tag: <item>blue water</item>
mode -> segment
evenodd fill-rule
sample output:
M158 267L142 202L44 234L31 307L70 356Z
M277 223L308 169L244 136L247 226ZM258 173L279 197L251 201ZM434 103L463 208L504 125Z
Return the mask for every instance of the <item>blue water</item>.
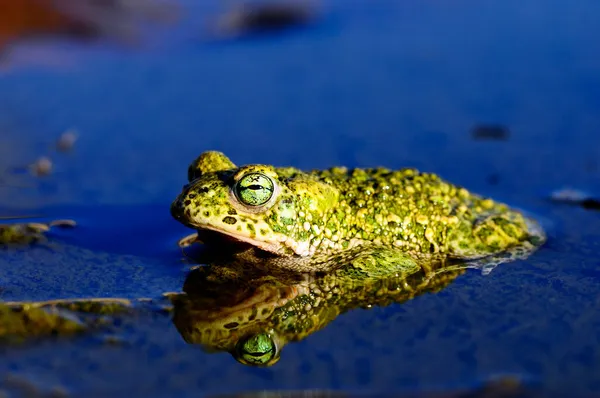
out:
M81 135L73 153L53 156L57 172L43 181L37 189L0 187L0 208L9 213L40 212L55 218L76 218L78 229L56 231L50 246L0 254L0 300L36 300L76 297L155 297L166 291L180 291L188 268L174 242L189 231L170 218L168 207L185 182L188 163L204 149L223 150L238 164L257 162L311 169L334 165L403 167L411 166L438 173L450 181L539 215L549 232L548 244L528 260L505 264L486 276L471 270L437 295L424 295L404 304L347 313L303 341L287 345L277 366L266 369L244 367L227 354L209 354L184 342L166 316L147 314L125 322L124 344L110 346L93 337L43 342L16 348L0 348L0 374L28 381L44 392L59 386L76 395L206 396L218 393L283 389L328 389L389 394L407 391L471 387L497 375L515 375L549 394L580 396L600 395L600 213L548 201L551 191L568 186L599 194L600 168L600 2L589 0L414 2L331 1L314 25L277 34L223 41L207 40L193 22L204 12L187 3L188 20L168 39L135 51L102 45L89 48L57 40L45 44L50 49L68 48L74 63L66 67L22 66L0 76L1 166L20 164L35 159L60 132L75 126ZM469 133L476 124L503 124L511 130L508 141L475 141Z

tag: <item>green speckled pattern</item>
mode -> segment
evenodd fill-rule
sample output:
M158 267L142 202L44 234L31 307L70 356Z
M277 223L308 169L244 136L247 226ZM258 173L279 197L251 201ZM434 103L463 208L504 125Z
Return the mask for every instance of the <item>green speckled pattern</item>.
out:
M303 172L293 168L277 168L266 165L248 165L237 168L225 155L218 152L206 152L193 162L188 173L191 180L171 206L172 213L176 219L193 228L212 230L235 238L282 257L304 258L302 265L290 267L301 270L326 270L332 267L331 258L350 254L343 259L356 257L358 251L369 247L385 248L401 258L411 258L419 261L444 257L471 259L479 258L525 244L534 247L544 240L543 231L532 221L505 205L471 193L465 189L446 182L434 174L420 172L414 169L390 170L384 168L352 169L337 167L322 171ZM275 186L273 195L263 206L250 206L240 202L235 192L239 180L252 173L259 173L272 180ZM284 267L289 262L281 261Z
M196 280L184 288L186 293L169 297L174 304L173 321L187 343L202 345L208 351L228 351L241 363L253 366L271 366L279 360L283 347L290 342L299 341L324 328L340 315L357 307L367 308L405 302L419 295L440 291L465 272L464 268L454 267L431 269L405 277L357 282L353 277L326 274L316 277L296 278L292 275L283 274L269 277L249 277L242 263L227 263L229 277L224 278L221 266L211 265L195 269L187 278Z

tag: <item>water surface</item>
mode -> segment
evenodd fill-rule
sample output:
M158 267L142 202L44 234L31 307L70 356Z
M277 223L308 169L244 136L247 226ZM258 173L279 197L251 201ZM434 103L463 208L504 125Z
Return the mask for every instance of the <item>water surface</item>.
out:
M600 45L597 24L600 8L596 1L540 1L376 2L332 2L316 24L279 34L224 41L207 41L192 22L204 12L189 5L189 21L164 44L133 52L101 45L91 49L57 40L46 44L50 48L71 47L75 63L65 68L21 67L0 76L1 166L31 162L57 134L73 126L81 132L74 153L55 157L56 172L33 189L0 188L0 207L8 212L42 212L49 217L77 219L81 227L51 235L51 247L36 247L26 251L2 251L0 258L0 300L35 300L82 297L155 297L166 291L180 291L190 265L184 262L174 242L189 231L169 217L168 207L185 181L187 164L204 149L222 150L238 164L257 162L311 169L341 164L351 167L383 166L394 168L410 166L437 173L472 190L524 209L541 219L549 234L548 243L530 259L502 265L486 276L471 270L436 295L426 294L400 305L351 311L301 342L288 345L278 365L265 369L242 366L227 354L210 354L184 342L167 315L147 313L122 321L122 344L107 345L100 336L46 340L35 344L0 348L0 384L15 392L23 379L43 392L59 387L77 395L208 396L219 393L285 389L327 389L384 394L475 386L497 375L514 375L551 395L590 396L600 393L599 237L600 213L547 200L552 190L568 186L600 193L599 165L600 153ZM502 124L511 131L507 141L476 141L469 135L472 127L482 124Z

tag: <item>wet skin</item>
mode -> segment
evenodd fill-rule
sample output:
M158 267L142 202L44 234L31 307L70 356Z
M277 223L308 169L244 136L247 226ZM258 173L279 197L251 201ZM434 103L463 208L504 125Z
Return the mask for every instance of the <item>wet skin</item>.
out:
M445 181L435 174L423 173L413 169L390 170L385 168L349 169L342 167L304 172L294 168L254 164L238 167L221 152L209 151L200 155L188 168L188 183L172 204L171 213L179 221L203 234L218 234L246 244L255 249L253 253L267 253L246 260L265 264L269 267L303 272L336 270L341 266L352 267L357 277L385 277L416 272L426 263L448 259L470 261L481 261L489 256L505 253L504 261L527 256L545 241L544 232L536 222L506 205L478 195Z

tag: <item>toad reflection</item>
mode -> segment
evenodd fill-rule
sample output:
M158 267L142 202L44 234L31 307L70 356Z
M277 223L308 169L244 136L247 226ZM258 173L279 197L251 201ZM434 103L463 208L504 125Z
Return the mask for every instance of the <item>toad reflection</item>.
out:
M174 306L173 321L186 343L201 345L206 352L228 352L240 363L253 366L271 366L279 360L283 347L290 342L299 341L325 327L339 315L355 308L367 308L405 302L421 294L438 292L466 270L467 266L458 264L441 264L415 273L382 280L368 280L358 281L342 274L317 274L261 273L252 265L246 265L242 262L232 262L226 266L216 265L202 266L195 269L188 275L183 289L185 293L171 296Z

